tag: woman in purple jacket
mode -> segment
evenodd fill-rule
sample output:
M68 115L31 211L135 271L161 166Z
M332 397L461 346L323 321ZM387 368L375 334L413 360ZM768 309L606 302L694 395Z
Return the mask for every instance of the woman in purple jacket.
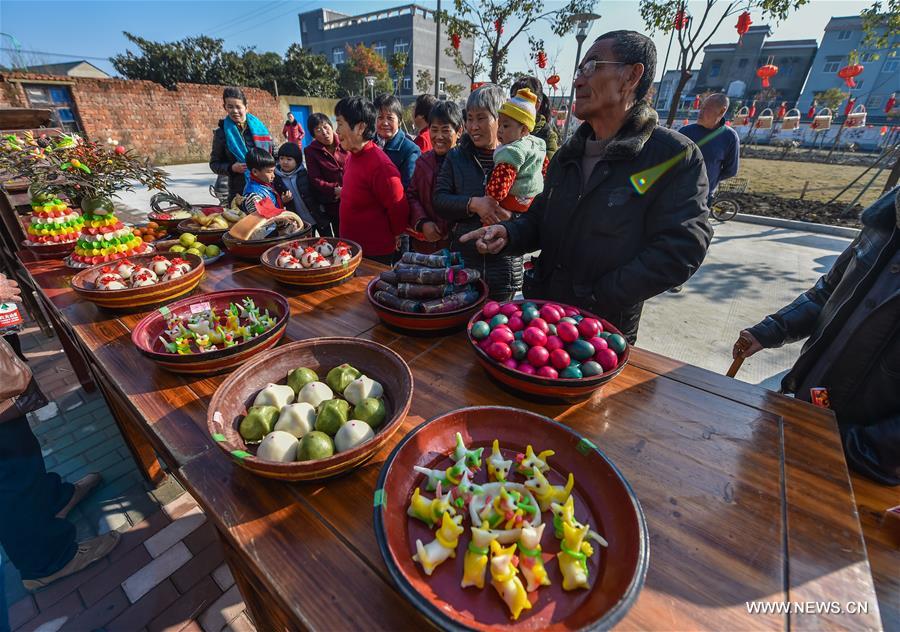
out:
M304 150L308 175L313 199L321 205L321 210L313 209L319 230L325 235L330 228L332 237L338 235L338 224L340 200L344 167L348 152L341 147L339 139L328 117L321 113L312 113L308 119L308 126L315 138Z

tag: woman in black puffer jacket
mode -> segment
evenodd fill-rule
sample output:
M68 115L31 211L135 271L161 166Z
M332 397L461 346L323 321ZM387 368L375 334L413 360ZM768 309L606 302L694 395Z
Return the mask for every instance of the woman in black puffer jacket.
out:
M512 219L514 215L503 209L491 198L485 196L485 186L493 168L493 152L497 145L497 122L498 112L505 99L505 92L498 86L488 83L471 93L466 104L466 133L455 148L448 153L437 179L433 197L433 205L436 213L450 223L451 249L462 253L466 266L480 271L488 284L491 298L498 301L510 300L521 289L523 280L523 261L521 256L499 255L485 255L478 253L473 243L459 243L459 237L486 224Z

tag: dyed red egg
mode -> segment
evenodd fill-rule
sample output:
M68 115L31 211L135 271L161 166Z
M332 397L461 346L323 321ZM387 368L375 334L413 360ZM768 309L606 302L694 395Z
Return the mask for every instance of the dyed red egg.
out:
M535 367L542 367L548 363L550 355L546 348L539 346L535 346L530 348L527 355L528 362Z
M596 353L609 348L606 340L602 338L598 337L594 337L589 340L590 344L594 347Z
M569 354L562 348L554 349L550 354L550 362L555 369L561 370L569 366L571 362Z
M580 314L579 310L575 308L571 307L565 307L564 309L563 307L564 315L564 316L569 317L575 316Z
M509 345L502 342L492 342L488 347L487 352L490 357L500 362L504 362L510 359L512 354Z
M560 322L557 326L557 334L565 343L569 343L573 342L579 338L579 332L576 326L568 322Z
M536 327L542 331L546 334L549 333L549 329L548 324L543 318L534 318L528 323L530 327Z
M554 324L558 322L562 315L554 306L550 305L543 305L540 310L540 317L550 324Z
M514 334L508 327L498 327L491 331L488 338L491 342L498 342L508 344L514 341Z
M501 308L499 303L495 301L490 301L485 304L483 311L483 316L487 319L494 318L492 317L499 313Z
M600 364L604 371L610 371L616 368L618 364L618 358L615 352L611 349L608 348L597 352L595 356L596 361Z
M518 309L518 306L514 303L506 303L501 306L499 312L504 315L508 317L512 316Z
M563 348L565 344L559 336L555 335L547 336L547 341L544 346L552 353L554 350Z
M515 370L516 370L518 365L517 361L511 358L508 359L503 361L502 364L508 368Z
M550 379L558 379L558 374L557 370L550 366L542 366L538 368L536 373L538 376Z
M526 362L520 362L516 368L519 371L530 375L534 375L536 373L536 369L530 364Z
M581 336L587 339L590 339L598 335L601 330L602 330L600 322L596 319L592 318L584 318L578 324L577 328Z
M512 332L516 332L525 329L525 324L520 316L513 315L511 316L507 325Z
M530 346L535 347L543 347L547 342L547 336L545 332L538 328L533 326L530 326L524 330L523 337L523 341Z

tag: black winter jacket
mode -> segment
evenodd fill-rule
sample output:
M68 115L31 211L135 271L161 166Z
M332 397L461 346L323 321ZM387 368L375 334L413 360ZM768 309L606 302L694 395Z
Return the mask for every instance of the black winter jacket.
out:
M459 236L481 227L479 216L469 214L467 207L470 198L484 196L486 184L490 174L484 172L474 155L476 149L468 136L464 136L456 147L448 152L437 178L433 196L433 206L436 213L450 223L451 250L461 251L466 266L480 270L489 287L491 298L495 300L509 300L522 288L523 274L523 257L506 254L494 255L483 255L477 252L474 242L460 243Z
M228 204L238 194L242 194L246 183L245 174L231 171L232 165L239 162L228 150L225 136L224 119L219 121L218 127L214 130L212 148L209 161L210 170L217 174L227 176L228 180ZM244 140L247 147L255 147L252 132L248 124L243 131Z
M873 310L858 328L852 344L847 344L824 375L822 386L827 387L831 407L837 418L848 462L852 468L884 484L900 485L900 290L880 306ZM900 246L900 188L895 188L867 209L862 216L863 230L815 285L777 313L769 316L749 330L764 348L773 348L808 337L795 364L782 381L782 391L795 394L817 361L838 336L844 324L866 295L873 283ZM889 271L900 275L900 269L893 269Z
M528 212L514 222L504 222L510 238L505 252L520 253L542 250L534 268L525 276L525 297L560 301L590 310L616 325L631 342L635 341L644 301L686 281L701 265L712 236L706 201L708 185L700 149L686 137L657 125L657 114L646 104L637 104L627 122L606 149L604 157L596 166L587 184L583 186L582 163L585 141L593 138L592 128L586 123L560 148L549 167L543 193L534 200ZM644 179L652 184L642 196L629 180L630 176L672 160L672 166L654 181L649 174Z

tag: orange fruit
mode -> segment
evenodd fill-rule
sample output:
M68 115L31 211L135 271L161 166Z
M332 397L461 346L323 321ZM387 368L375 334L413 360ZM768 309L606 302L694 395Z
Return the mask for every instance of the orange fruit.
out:
M154 236L151 234L144 234L142 238L144 242L150 242L154 240Z

